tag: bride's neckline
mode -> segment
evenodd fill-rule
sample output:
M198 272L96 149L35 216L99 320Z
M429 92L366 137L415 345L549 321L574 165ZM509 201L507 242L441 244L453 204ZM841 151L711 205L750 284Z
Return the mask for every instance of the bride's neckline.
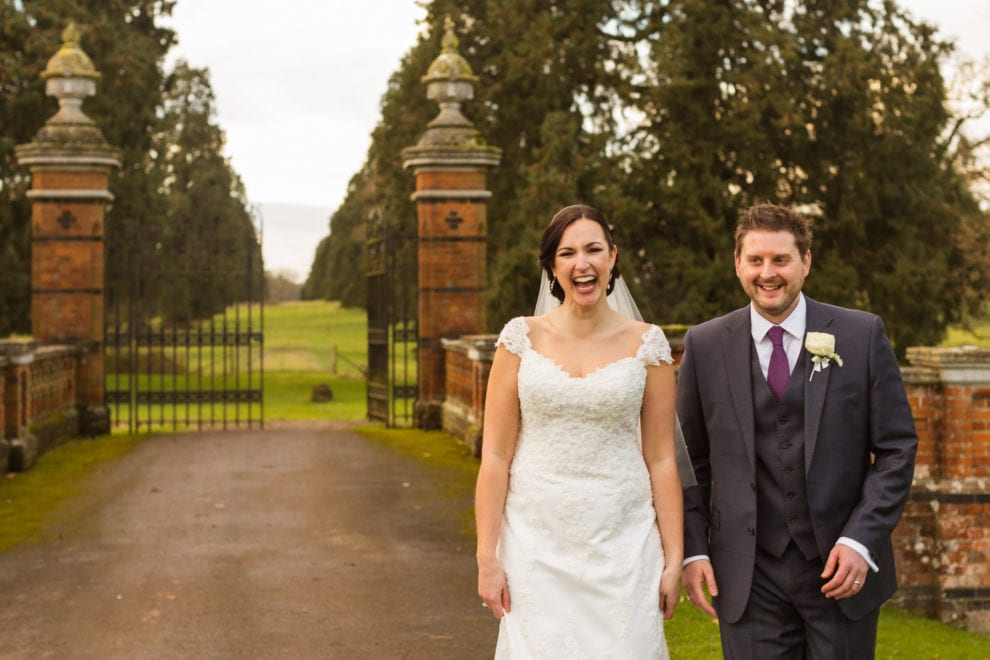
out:
M642 333L639 344L634 354L623 356L594 367L585 374L581 374L575 375L566 369L555 359L541 352L534 347L532 342L529 337L531 329L525 318L523 318L523 323L526 329L526 342L528 350L532 353L553 366L561 373L570 379L575 380L584 380L615 365L631 360L636 360L639 356L640 352L645 344L648 336L652 330L652 326Z
M587 374L581 375L575 375L566 370L562 365L552 358L538 351L530 345L529 349L531 353L557 369L564 376L572 380L585 380L593 376L618 364L631 360L636 360L636 355L622 357L591 369Z

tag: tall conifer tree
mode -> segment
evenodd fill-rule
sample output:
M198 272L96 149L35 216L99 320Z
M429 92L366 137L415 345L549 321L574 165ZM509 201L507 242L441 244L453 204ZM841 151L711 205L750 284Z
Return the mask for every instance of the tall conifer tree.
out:
M427 9L428 34L415 45L391 81L361 181L367 195L348 197L346 219L357 224L379 204L399 226L414 227L415 213L408 199L413 177L400 169L402 147L412 144L436 111L425 104L418 79L437 52L443 18L449 14L458 25L462 52L480 77L476 100L466 110L489 143L502 149L502 162L490 178L490 316L493 330L509 317L532 309L538 272L535 262L538 235L560 205L583 201L603 208L615 224L622 269L650 321L695 323L745 302L734 276L732 230L740 209L763 200L798 206L814 217L817 235L809 294L835 303L870 309L884 316L899 354L911 344L938 342L947 324L984 304L988 272L985 245L988 223L961 165L971 144L948 131L953 118L940 68L951 49L929 26L911 19L892 0L801 1L771 0L578 0L574 2L457 2L434 0ZM331 234L324 254L358 254L353 230ZM335 296L330 277L314 295Z

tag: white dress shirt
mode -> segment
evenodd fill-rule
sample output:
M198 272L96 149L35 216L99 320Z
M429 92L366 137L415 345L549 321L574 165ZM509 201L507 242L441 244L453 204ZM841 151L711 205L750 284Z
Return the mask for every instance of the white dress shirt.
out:
M794 311L779 325L784 329L783 338L783 344L788 360L789 373L792 373L799 357L806 329L806 312L807 306L803 293L799 293L799 299ZM774 325L758 313L751 304L750 308L751 330L763 376L767 377L770 359L772 352L772 343L766 332Z

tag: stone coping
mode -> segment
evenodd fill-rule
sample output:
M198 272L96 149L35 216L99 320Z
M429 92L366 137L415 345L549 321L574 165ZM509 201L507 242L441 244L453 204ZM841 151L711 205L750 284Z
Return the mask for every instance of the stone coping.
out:
M495 349L495 342L498 336L493 334L491 335L483 334L485 335L467 335L454 339L441 338L441 344L445 350L465 355L472 360L478 361L485 360L490 361L494 355Z
M442 165L449 166L466 165L488 167L494 167L499 164L501 157L501 150L495 147L473 144L468 144L461 146L446 145L438 146L408 147L402 151L404 169L415 168L421 166L435 166Z
M0 340L0 366L16 365L23 366L36 362L60 358L67 356L77 356L89 351L94 347L94 342L81 342L77 344L63 344L41 345L32 338L10 338Z
M912 366L931 369L937 372L939 381L947 385L968 386L990 386L990 349L972 346L948 348L924 347L909 347L906 355Z
M422 199L461 200L475 200L488 199L492 197L492 192L484 190L452 190L439 189L435 190L428 190L418 191L412 194L410 198L413 202Z
M963 346L961 347L942 348L934 347L909 347L906 352L908 360L915 366L942 368L960 366L968 367L982 365L990 367L990 348L985 348L973 346Z
M39 189L27 191L26 195L30 200L47 201L99 200L110 202L114 200L113 194L106 190L88 189Z
M902 366L901 369L902 378L906 385L934 385L940 382L939 370L928 367Z
M17 158L19 165L40 167L47 166L53 169L66 166L87 167L117 168L121 167L122 151L105 143L99 144L80 142L32 142L15 147Z
M71 345L48 345L39 347L35 354L37 360L53 359L66 356L77 356L88 351L94 345L90 342Z
M0 340L0 356L14 356L34 352L38 347L38 343L32 338L28 337L26 338L11 338Z

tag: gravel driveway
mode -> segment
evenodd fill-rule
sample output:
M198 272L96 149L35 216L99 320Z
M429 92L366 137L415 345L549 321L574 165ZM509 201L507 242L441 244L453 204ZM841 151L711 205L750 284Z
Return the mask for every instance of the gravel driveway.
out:
M26 658L491 658L498 626L475 597L474 543L464 529L472 494L462 481L455 486L445 469L407 457L349 430L297 429L169 435L149 439L93 477L83 494L60 509L47 541L19 546L0 555L0 658Z

